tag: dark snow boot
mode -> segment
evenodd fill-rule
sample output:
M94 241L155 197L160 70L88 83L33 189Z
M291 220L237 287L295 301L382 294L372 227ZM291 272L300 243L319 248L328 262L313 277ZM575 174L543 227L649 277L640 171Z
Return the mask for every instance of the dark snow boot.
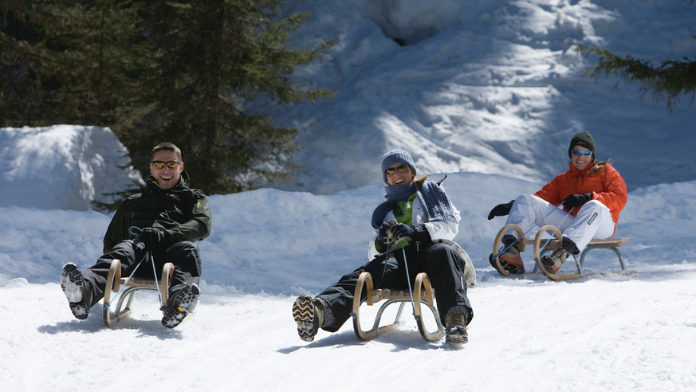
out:
M468 342L468 335L466 327L466 315L462 312L454 312L448 316L445 323L446 329L446 343L464 344Z
M162 325L168 328L174 328L180 324L185 318L188 315L194 311L199 301L200 291L199 287L195 284L189 284L171 295L162 319Z
M324 315L323 308L319 302L306 295L301 295L294 302L292 311L294 320L297 324L297 332L301 339L307 342L312 342L319 329L323 323Z
M87 319L92 303L92 293L91 286L88 282L84 280L79 268L73 263L68 263L63 266L61 277L61 287L69 303L70 308L73 314L77 319L82 320Z

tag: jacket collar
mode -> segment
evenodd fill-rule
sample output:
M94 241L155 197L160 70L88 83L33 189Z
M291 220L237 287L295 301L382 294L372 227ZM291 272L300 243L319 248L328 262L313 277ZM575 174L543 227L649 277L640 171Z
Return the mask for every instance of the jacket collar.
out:
M592 162L582 171L578 170L572 163L573 162L569 162L570 173L571 173L577 176L586 175L587 175L591 168L595 166L596 162Z
M189 177L186 171L182 171L179 181L175 186L170 189L170 190L174 191L188 188ZM161 189L156 181L152 175L151 175L146 178L146 183L148 191L153 192L160 191Z

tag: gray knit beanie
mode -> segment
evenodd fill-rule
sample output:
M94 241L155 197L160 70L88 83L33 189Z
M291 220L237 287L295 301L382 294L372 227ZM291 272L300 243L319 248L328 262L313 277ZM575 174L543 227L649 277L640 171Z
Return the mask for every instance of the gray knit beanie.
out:
M408 165L411 169L415 175L417 172L415 164L409 153L407 151L399 149L395 149L388 152L383 156L381 166L383 177L384 182L387 183L387 177L385 171L391 166L398 163L403 163Z
M571 152L574 146L578 145L582 147L586 148L592 152L592 159L594 162L596 155L595 142L591 135L588 132L584 131L575 134L571 140L570 145L568 151L569 159L571 156Z

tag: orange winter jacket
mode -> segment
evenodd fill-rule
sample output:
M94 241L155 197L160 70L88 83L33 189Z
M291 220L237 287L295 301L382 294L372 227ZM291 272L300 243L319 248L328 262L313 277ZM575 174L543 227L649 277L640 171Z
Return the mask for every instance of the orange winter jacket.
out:
M556 206L560 205L567 196L574 194L592 193L592 199L600 202L609 208L614 222L618 223L619 215L627 203L627 192L625 182L617 170L608 165L592 176L588 175L589 170L596 164L592 162L582 172L569 163L570 170L558 175L534 195ZM580 208L575 208L571 214L575 217ZM569 210L564 207L565 212Z

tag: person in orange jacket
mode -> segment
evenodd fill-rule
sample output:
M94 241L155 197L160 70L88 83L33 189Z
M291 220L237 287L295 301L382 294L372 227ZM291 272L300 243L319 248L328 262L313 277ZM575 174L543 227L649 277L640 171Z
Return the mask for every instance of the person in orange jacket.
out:
M611 159L604 161L596 161L595 156L596 152L595 141L588 132L584 131L573 135L568 151L570 159L569 170L557 176L534 195L524 194L509 203L497 205L488 216L489 221L496 216L508 216L506 224L516 224L526 233L535 223L540 227L544 225L556 225L562 233L561 246L549 256L542 257L542 263L551 274L557 272L570 253L578 256L592 239L603 239L613 235L621 212L627 203L627 192L625 182L616 169L611 166ZM503 236L502 243L507 250L500 257L501 266L510 274L521 274L525 272L514 230L510 230ZM498 268L492 255L488 258L494 268Z

